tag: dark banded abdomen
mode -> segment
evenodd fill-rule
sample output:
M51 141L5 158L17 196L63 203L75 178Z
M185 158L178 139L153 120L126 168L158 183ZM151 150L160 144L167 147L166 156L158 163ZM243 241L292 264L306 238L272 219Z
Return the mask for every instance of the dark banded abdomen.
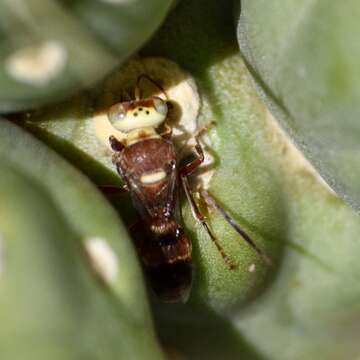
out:
M141 222L131 228L132 236L134 240L148 278L151 287L155 293L162 301L171 302L185 302L189 297L192 281L191 243L191 242L179 225L175 231L156 236L147 228Z
M152 289L159 299L165 302L186 302L190 294L192 279L192 265L190 261L180 261L172 264L165 264L154 267L147 267L146 272Z

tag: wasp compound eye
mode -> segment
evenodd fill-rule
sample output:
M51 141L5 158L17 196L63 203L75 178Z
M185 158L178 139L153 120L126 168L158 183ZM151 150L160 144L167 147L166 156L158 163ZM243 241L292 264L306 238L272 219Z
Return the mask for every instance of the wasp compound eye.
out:
M126 117L126 112L123 105L120 103L113 105L109 110L108 114L108 118L112 125L114 125L119 121L124 120Z
M154 105L155 109L158 113L162 115L166 115L168 111L168 107L165 101L158 97L155 97L153 100Z

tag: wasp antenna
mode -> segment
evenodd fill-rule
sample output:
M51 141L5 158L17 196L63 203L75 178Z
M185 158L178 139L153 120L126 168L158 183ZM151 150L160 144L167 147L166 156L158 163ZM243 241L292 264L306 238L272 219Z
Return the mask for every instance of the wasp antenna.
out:
M137 81L137 85L135 86L134 93L135 100L137 101L141 99L141 94L140 89L138 83L140 81Z
M219 211L224 218L235 230L255 251L264 261L267 265L272 266L273 264L272 260L266 255L262 249L258 247L254 241L250 237L224 208L219 205L216 201L206 190L201 190L201 194L207 203L214 208Z
M163 87L157 82L149 76L147 74L143 73L138 76L136 85L135 90L135 96L136 100L139 100L141 98L140 89L140 81L143 79L145 79L149 81L159 89L164 95L167 101L169 98Z
M188 201L194 218L199 222L200 222L215 245L218 251L222 257L229 270L234 270L236 267L230 258L226 253L212 232L203 215L200 211L195 201L192 193L190 187L187 176L181 176L182 184Z

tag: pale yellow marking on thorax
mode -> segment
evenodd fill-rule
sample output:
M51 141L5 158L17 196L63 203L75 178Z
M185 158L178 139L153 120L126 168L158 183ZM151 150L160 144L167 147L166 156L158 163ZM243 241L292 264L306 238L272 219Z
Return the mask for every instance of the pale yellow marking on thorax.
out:
M166 175L165 171L162 169L149 173L147 173L142 175L140 179L141 183L146 184L153 184L165 179Z
M143 128L135 129L126 134L126 145L128 146L136 143L143 140L148 139L153 139L160 138L160 136L153 127L145 127Z

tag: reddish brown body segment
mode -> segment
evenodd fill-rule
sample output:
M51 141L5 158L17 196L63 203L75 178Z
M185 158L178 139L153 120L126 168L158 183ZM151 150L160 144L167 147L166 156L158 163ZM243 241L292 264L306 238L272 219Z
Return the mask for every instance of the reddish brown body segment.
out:
M133 234L139 253L147 272L152 287L161 299L167 301L173 301L186 300L190 291L192 278L191 259L191 242L179 225L180 217L178 186L179 179L176 155L175 150L171 142L162 137L141 140L122 149L115 161L118 171L130 191L134 205L141 215L145 226L138 225L133 228Z

